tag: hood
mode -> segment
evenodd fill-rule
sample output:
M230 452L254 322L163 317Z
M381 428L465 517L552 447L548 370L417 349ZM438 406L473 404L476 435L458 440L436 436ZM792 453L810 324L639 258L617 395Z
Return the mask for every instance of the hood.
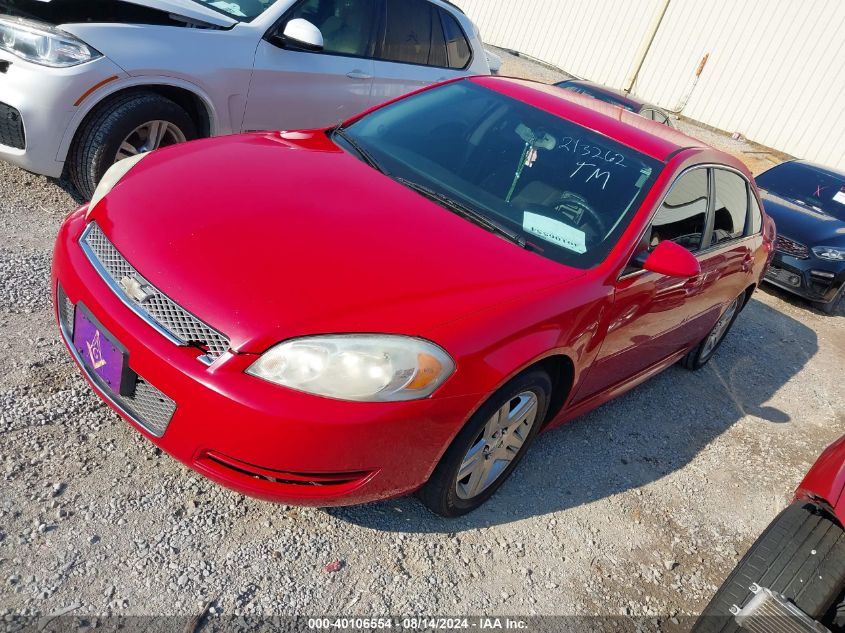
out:
M86 23L167 24L196 24L229 29L237 23L235 19L213 10L202 4L191 0L87 0L83 2L76 0L2 0L0 12L41 21L56 26Z
M761 190L761 197L766 213L775 221L777 234L797 241L810 247L821 245L834 246L845 246L845 223L832 216L803 206L765 191Z
M152 283L189 311L229 336L234 350L257 353L286 338L321 333L381 332L422 336L438 325L584 275L584 271L566 267L518 247L454 214L392 180L335 146L323 132L250 134L206 140L157 151L137 165L90 214L122 254Z

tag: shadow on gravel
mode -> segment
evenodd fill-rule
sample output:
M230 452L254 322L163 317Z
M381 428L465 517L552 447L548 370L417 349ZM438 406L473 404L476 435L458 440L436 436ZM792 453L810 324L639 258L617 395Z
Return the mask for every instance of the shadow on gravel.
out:
M56 179L50 178L49 181L56 186L64 191L79 205L85 204L88 200L79 194L75 187L67 180L63 179Z
M815 332L788 316L752 299L712 361L697 373L674 366L625 395L573 421L539 436L514 474L486 504L473 513L456 520L441 519L429 512L412 497L363 506L326 510L335 517L357 525L383 531L419 533L449 533L512 522L578 506L646 485L686 466L704 447L746 415L758 417L761 424L790 422L789 414L767 405L775 393L796 374L819 349Z

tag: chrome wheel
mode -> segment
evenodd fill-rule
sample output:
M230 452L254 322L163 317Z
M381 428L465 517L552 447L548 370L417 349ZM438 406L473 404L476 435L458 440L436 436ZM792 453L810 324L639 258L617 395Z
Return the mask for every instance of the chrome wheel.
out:
M120 145L115 158L115 162L123 159L170 145L186 142L186 137L182 130L174 124L164 120L157 120L148 122L138 127L129 134Z
M700 356L702 361L708 358L713 352L727 332L732 320L738 309L740 302L739 297L730 304L712 330L703 344Z
M463 458L457 477L456 492L458 497L465 500L475 497L492 485L502 474L519 453L529 436L537 419L538 399L534 392L525 391L508 401L490 417L476 439Z

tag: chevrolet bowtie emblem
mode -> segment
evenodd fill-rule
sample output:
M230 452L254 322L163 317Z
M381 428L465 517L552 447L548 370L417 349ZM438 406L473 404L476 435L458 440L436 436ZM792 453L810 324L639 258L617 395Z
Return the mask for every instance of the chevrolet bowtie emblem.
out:
M122 290L134 301L138 303L142 303L151 298L154 294L149 286L140 282L133 276L125 276L120 279L119 284Z

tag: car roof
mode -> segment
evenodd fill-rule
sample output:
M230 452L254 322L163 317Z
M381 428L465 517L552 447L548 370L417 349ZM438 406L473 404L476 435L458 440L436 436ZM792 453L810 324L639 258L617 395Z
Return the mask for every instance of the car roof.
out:
M509 77L477 76L467 80L516 99L582 126L657 159L665 162L675 154L685 149L693 148L713 150L710 146L677 130L651 120L617 106L572 91L562 90L556 86Z
M845 178L845 171L839 170L829 166L823 165L809 161L800 159L793 159L795 160L786 161L782 164L799 164L811 168L815 170L837 178Z
M640 100L623 91L611 88L594 82L583 80L566 80L555 84L557 87L576 86L581 86L589 89L594 92L603 94L623 102L631 107L633 110L638 111L647 104Z

